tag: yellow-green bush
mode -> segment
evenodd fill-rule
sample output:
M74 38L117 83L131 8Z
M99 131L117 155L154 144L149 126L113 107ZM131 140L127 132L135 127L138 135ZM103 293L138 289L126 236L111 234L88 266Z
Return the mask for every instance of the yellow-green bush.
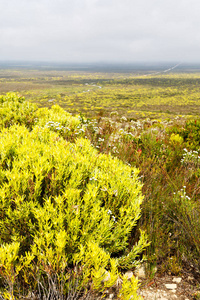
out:
M31 130L32 130L35 124L41 127L46 127L57 133L65 138L69 140L73 140L78 137L84 136L85 130L83 123L80 116L73 116L57 105L53 105L50 109L46 108L38 108L35 104L25 101L25 98L20 96L15 93L8 93L5 95L0 95L0 129L7 128L13 125L19 124L20 125L24 125Z
M41 108L37 110L36 115L36 122L38 126L46 127L51 129L53 131L59 133L59 135L69 140L74 141L75 138L80 137L84 135L85 129L80 120L81 118L77 116L73 116L58 105L54 105L50 108L52 109L45 108Z
M20 125L24 124L31 129L35 122L35 113L37 109L37 105L25 101L24 97L18 96L17 94L13 93L8 93L5 95L0 96L0 129L4 128L5 127L9 127L15 124L20 124Z
M14 299L24 291L25 297L28 292L39 293L40 297L51 295L54 300L70 294L71 285L75 286L76 293L89 290L103 291L114 284L118 276L119 268L126 269L136 265L136 259L147 245L147 239L143 231L139 240L131 249L128 239L140 216L140 208L143 198L141 194L141 183L137 180L138 169L125 165L118 159L108 155L100 154L91 146L88 140L81 138L72 143L68 142L45 125L46 119L40 109L41 120L31 129L24 126L15 125L3 129L0 133L0 245L0 284L5 298ZM129 284L124 284L119 297L124 300L130 295ZM54 107L51 113L51 119L55 118L53 111L64 113L59 107ZM80 122L73 117L68 116L76 125ZM104 280L109 273L109 280Z
M183 139L179 134L176 134L172 133L170 137L170 142L173 144L182 144L184 140Z

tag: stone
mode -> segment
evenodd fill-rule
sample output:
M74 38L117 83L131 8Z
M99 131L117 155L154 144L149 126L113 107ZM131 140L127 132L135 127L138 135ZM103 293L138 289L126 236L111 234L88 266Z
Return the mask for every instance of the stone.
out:
M177 278L173 278L173 280L171 281L178 283L180 283L182 279L183 278L178 277Z
M116 281L116 284L114 286L118 287L121 286L121 285L123 281L119 276Z
M114 294L110 294L109 297L109 299L113 299L114 298Z
M165 286L167 289L174 290L177 288L177 284L165 284Z
M139 278L144 278L145 280L146 276L145 271L145 267L146 266L142 265L141 266L136 268L135 273L135 275Z
M191 281L195 280L194 279L194 277L190 276L188 276L188 280Z
M130 271L130 270L126 272L125 275L127 278L127 279L131 279L134 275L132 271Z
M110 280L111 278L110 274L107 270L105 273L106 275L104 279L103 278L102 282L106 282Z

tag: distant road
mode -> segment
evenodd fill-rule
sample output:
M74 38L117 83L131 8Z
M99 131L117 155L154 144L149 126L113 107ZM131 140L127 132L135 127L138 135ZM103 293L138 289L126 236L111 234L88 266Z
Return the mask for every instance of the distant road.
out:
M148 76L155 75L168 72L176 68L180 65L182 64L180 63L179 63L174 66L162 71L152 73L148 74L141 75L144 76Z

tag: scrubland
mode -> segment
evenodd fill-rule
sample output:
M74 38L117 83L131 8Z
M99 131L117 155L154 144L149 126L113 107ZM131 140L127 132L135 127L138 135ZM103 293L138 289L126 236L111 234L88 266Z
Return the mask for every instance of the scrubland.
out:
M178 115L191 116L198 116L200 112L200 100L199 96L200 88L200 73L185 73L165 74L157 76L145 76L129 73L103 73L99 72L95 73L68 71L50 71L22 70L0 70L0 93L15 91L26 97L26 100L37 103L39 107L50 107L53 102L59 105L67 111L74 113L82 113L88 117L95 117L99 114L103 114L109 116L110 112L117 110L118 114L122 116L125 115L128 119L159 118L168 118L172 119Z
M187 267L191 267L198 274L200 270L200 183L199 179L200 165L200 147L199 90L200 74L181 74L146 77L121 74L53 73L29 72L22 75L18 70L13 77L13 71L4 71L1 80L0 113L0 183L1 187L0 192L0 298L6 299L93 299L106 296L106 292L115 288L117 299L140 299L137 295L138 279L133 276L130 282L125 275L127 270L133 270L140 264L145 262L146 272L151 279L155 272L181 275ZM5 94L9 89L19 92Z

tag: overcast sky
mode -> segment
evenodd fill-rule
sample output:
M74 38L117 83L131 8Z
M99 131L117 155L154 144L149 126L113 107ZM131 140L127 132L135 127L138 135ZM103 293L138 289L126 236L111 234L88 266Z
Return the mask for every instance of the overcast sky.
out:
M18 60L80 62L140 62L145 61L156 62L161 61L172 62L200 62L200 0L194 0L0 0L0 60Z

